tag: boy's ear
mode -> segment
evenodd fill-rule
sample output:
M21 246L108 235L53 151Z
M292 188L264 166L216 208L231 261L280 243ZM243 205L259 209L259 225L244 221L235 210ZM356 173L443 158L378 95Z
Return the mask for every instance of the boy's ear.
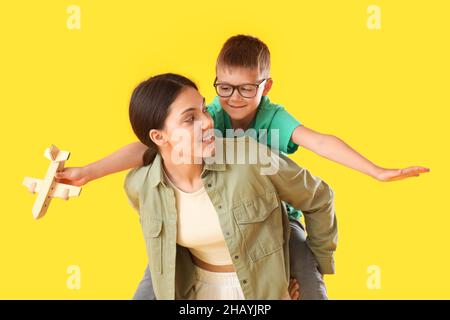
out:
M154 129L152 129L151 131L150 129L149 135L150 139L158 146L161 146L165 144L166 140L163 133L158 130Z
M268 94L273 84L273 82L272 78L268 78L265 85L264 90L262 95L265 96Z

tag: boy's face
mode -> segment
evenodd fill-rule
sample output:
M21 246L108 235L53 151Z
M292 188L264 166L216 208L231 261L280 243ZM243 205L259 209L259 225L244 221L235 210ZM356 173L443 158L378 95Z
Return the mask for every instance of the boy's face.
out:
M257 69L254 70L245 68L233 67L223 67L217 66L216 84L228 84L233 86L237 86L247 84L261 84L257 90L256 95L251 98L243 97L236 88L230 97L219 97L219 100L222 107L233 120L241 120L250 118L255 116L258 107L263 96L267 95L272 85L272 80L269 78L262 83L260 82L266 78L261 76Z

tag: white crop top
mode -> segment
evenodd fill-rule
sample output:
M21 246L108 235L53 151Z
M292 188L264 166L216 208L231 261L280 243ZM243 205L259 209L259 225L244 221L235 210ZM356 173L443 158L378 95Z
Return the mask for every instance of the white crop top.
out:
M165 178L169 184L174 190L178 215L177 220L177 243L189 249L192 254L199 259L207 263L214 265L233 265L222 231L217 213L204 187L197 191L192 193L188 193L184 192L175 186L173 182L168 177L165 173Z

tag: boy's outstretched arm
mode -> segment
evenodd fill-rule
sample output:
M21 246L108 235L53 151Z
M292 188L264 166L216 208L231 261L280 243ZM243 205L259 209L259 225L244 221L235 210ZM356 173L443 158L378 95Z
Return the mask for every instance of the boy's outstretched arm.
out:
M110 174L137 167L142 166L143 164L143 155L148 148L148 147L138 141L130 144L122 148L102 159L82 167L68 167L55 175L57 181L63 183L79 186L84 185L90 181L103 177Z
M343 141L337 137L330 135L319 133L303 126L298 126L293 133L291 139L294 143L307 149L321 156L355 170L359 171L376 179L382 181L391 181L404 179L410 177L416 177L423 173L431 171L428 168L417 166L400 169L391 169L383 168L373 163L353 149Z

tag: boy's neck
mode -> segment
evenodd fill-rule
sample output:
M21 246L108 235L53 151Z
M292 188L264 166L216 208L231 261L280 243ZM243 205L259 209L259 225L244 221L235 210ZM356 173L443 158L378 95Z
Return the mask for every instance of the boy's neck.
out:
M254 119L256 116L257 111L256 109L253 113L242 119L232 119L230 116L230 119L231 125L234 130L241 129L245 131L251 128L252 123Z

